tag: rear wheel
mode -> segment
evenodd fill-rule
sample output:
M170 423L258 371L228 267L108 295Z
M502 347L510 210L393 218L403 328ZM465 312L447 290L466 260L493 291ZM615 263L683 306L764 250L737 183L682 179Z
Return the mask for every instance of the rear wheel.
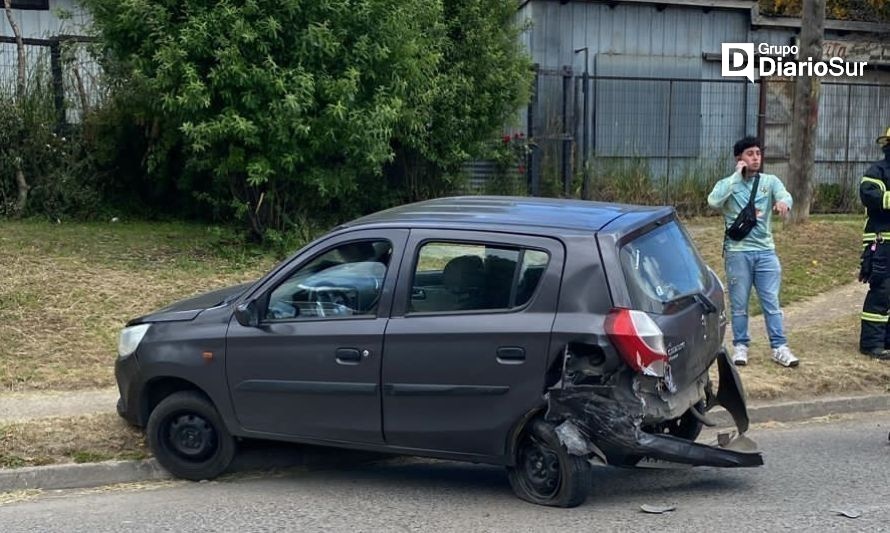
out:
M220 416L210 401L199 393L190 391L173 393L160 402L150 415L146 430L151 450L161 465L177 477L196 481L215 478L229 466L236 452L235 441L225 427Z
M535 504L560 507L575 507L586 501L592 482L592 473L590 464L585 457L571 455L559 441L550 425L542 419L537 419L528 426L521 437L516 449L515 466L508 467L508 476L511 486L518 497Z

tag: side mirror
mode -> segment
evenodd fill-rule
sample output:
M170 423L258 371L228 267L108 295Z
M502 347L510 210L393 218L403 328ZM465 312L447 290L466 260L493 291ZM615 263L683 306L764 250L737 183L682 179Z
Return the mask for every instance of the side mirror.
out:
M234 311L235 318L242 326L249 327L257 327L259 324L259 315L255 299L247 302L239 304Z

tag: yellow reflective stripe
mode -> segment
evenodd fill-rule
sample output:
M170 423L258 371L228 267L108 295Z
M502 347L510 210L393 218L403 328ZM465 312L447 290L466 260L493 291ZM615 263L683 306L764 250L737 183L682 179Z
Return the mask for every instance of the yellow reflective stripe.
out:
M876 185L880 188L882 192L886 192L886 187L883 181L874 178L863 176L861 179L861 184L868 182L872 183Z
M886 192L884 192L883 197L883 209L886 210L890 209L890 191Z
M876 241L877 236L876 233L863 233L862 238L862 240L864 244L868 244Z
M861 317L862 321L888 323L888 316L886 315L875 314L873 313L861 312Z

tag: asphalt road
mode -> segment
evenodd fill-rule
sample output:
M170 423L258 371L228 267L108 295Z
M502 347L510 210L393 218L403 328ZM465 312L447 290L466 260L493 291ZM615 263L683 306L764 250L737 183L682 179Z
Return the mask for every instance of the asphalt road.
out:
M147 531L591 531L767 531L790 530L890 531L890 412L790 424L754 427L750 433L765 452L766 466L754 469L726 470L711 469L645 470L600 469L589 501L577 509L552 509L529 505L513 497L502 469L487 466L409 459L328 469L235 477L208 483L164 482L136 487L114 487L90 491L73 491L17 496L31 499L0 505L0 532L71 531L100 532ZM667 514L644 514L639 508L644 504L677 507ZM860 514L857 519L837 515L836 509Z

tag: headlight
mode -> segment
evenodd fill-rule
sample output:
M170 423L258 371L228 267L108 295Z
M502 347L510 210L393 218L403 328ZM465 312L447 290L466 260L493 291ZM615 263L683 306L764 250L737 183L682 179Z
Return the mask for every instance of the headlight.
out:
M139 344L148 330L150 326L149 324L141 324L135 326L127 327L122 330L119 338L118 353L120 357L125 357L130 355L135 352Z

